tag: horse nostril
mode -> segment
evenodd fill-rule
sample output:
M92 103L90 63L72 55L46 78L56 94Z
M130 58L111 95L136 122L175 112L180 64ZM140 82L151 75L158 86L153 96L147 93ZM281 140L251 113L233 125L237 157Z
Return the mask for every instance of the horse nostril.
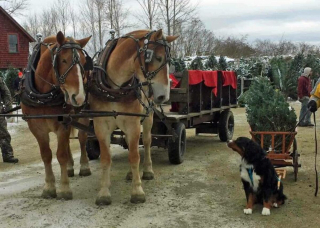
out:
M159 103L161 103L165 100L165 96L163 94L161 97L160 95L157 99Z
M77 105L76 95L74 93L71 97L73 102L75 102L73 103Z

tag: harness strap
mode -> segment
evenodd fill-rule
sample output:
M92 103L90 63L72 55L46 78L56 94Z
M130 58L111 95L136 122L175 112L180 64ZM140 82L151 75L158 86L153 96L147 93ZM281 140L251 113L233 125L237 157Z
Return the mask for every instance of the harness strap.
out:
M317 196L318 190L318 179L317 164L317 139L316 124L316 120L315 113L313 113L314 120L315 136L315 167L316 179L316 183L315 196Z

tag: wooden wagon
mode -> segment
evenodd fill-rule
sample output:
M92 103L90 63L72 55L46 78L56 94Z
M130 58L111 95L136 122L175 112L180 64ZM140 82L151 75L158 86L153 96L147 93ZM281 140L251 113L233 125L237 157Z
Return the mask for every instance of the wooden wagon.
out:
M152 130L152 146L156 146L168 149L168 155L170 163L175 164L179 164L183 162L183 158L186 151L186 129L194 128L196 134L203 133L214 134L218 134L221 141L226 141L232 138L234 129L234 116L230 109L237 107L237 77L235 72L219 71L185 71L182 73L171 75L171 78L179 84L171 88L170 95L170 100L164 105L157 107ZM92 138L87 143L87 149L89 158L94 159L99 157L99 146L97 141ZM124 133L120 131L115 130L111 138L111 143L120 145L127 149ZM141 139L139 145L143 145Z
M265 146L265 141L266 137L271 137L271 143L269 148L267 151L268 155L267 156L275 167L285 167L289 166L293 167L294 171L294 178L297 182L298 168L302 166L299 162L300 155L297 150L297 142L295 138L296 132L266 132L260 131L258 132L250 131L253 140L260 144L263 149ZM277 174L281 173L285 177L286 169L280 169ZM275 142L278 141L278 143Z

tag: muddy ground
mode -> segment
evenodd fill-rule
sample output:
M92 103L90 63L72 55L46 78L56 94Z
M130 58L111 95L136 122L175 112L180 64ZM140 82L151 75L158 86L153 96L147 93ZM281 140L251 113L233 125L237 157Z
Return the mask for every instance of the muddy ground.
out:
M319 227L320 221L320 196L314 198L315 184L314 159L314 127L298 128L297 140L302 166L299 170L298 181L294 182L293 167L287 167L287 178L283 180L285 192L288 198L287 203L280 208L271 210L271 216L261 216L262 206L256 205L252 215L244 215L243 212L246 202L239 174L239 156L226 147L225 143L220 142L218 137L211 135L203 135L195 136L193 129L188 130L187 149L184 162L180 165L173 165L169 163L166 150L156 148L152 148L153 165L156 179L149 181L143 181L143 187L146 194L146 203L136 205L130 203L130 194L131 184L124 179L129 168L126 151L118 146L113 145L112 185L111 189L112 199L112 204L108 206L96 206L94 202L99 188L99 160L90 161L92 176L86 177L74 176L70 181L73 192L73 200L67 201L52 199L44 199L40 197L44 180L44 171L36 141L29 131L25 122L19 119L19 122L9 124L15 154L21 161L16 165L0 163L0 227L122 227L175 227L179 228L196 227ZM235 131L234 138L241 136L249 136L249 127L246 121L244 108L232 109L235 116ZM79 168L79 148L77 140L72 140L71 145L76 162L75 169L78 174ZM54 170L58 182L60 176L58 162L54 158ZM301 103L294 102L290 104L299 112ZM56 142L52 134L52 147L54 152L56 146ZM141 157L143 161L143 151L141 147ZM320 115L317 113L319 124Z

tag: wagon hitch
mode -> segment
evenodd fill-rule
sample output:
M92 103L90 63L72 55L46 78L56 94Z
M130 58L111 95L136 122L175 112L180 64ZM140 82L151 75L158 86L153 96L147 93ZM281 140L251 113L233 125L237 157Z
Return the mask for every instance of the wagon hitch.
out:
M172 137L172 141L175 142L175 141L178 137L178 136L175 131L170 124L168 124L166 120L166 116L163 113L163 111L160 105L161 110L160 112L157 108L153 107L153 110L156 115L157 115L160 120L166 127L166 128L171 130Z

